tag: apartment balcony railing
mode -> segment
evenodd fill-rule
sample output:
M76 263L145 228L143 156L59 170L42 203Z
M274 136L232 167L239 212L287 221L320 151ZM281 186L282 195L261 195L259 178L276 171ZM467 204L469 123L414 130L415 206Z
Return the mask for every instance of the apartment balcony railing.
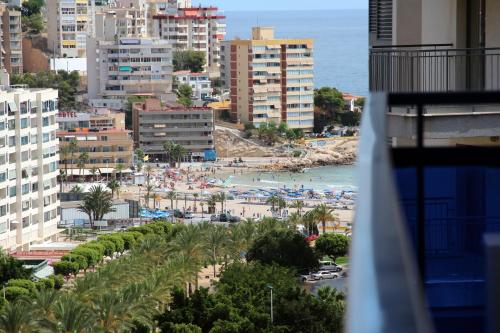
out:
M434 45L416 45L381 47L375 47L370 50L369 69L369 82L371 91L406 92L442 92L465 91L491 91L500 89L500 48L457 49L451 48L452 44L436 44Z
M492 136L488 145L481 147L473 144L443 146L427 145L427 135L434 130L432 119L425 112L427 106L444 106L457 105L471 107L479 105L500 105L500 92L481 92L455 93L394 94L375 93L371 95L364 113L358 163L359 192L351 258L347 328L348 333L369 332L436 332L440 333L483 332L500 332L498 273L499 263L500 208L498 204L500 177L500 147L497 143L497 136ZM407 147L392 147L387 144L388 111L409 106L416 108L415 143Z

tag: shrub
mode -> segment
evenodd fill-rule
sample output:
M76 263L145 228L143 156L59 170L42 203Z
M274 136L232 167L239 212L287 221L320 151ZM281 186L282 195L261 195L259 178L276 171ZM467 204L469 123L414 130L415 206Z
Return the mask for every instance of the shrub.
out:
M31 292L29 293L34 293L36 290L36 286L34 282L30 280L26 279L12 279L7 282L7 286L10 287L18 287L23 288L29 291Z
M5 298L9 301L14 301L21 297L27 297L31 294L29 290L21 287L13 286L9 286L2 289L5 294Z
M40 290L54 289L55 285L55 280L51 278L43 278L45 279L40 279L36 284L37 289Z
M144 234L141 234L143 233L137 231L133 231L127 230L127 232L126 233L134 236L136 242L140 241L144 238Z
M115 243L109 240L99 240L99 243L104 246L104 255L107 256L113 256L116 251Z
M129 250L135 245L136 241L134 235L130 233L124 232L116 234L119 236L124 240L124 244L125 250Z
M72 274L76 275L79 271L79 267L78 263L74 262L64 261L58 261L60 262L53 263L53 266L55 274L60 274L66 277L67 277Z
M62 288L64 284L64 277L61 275L53 275L49 277L49 279L54 281L54 289L58 290Z
M155 232L153 228L150 227L150 225L146 225L148 226L133 227L128 229L129 232L139 232L144 235L151 234L152 234Z
M94 250L98 252L100 259L105 255L105 246L99 242L97 241L92 241L87 243L79 245L77 248L86 248Z
M101 257L100 253L97 250L89 248L82 247L78 247L69 253L76 255L84 257L86 261L87 267L83 268L85 269L88 267L93 267L100 261Z
M78 265L78 269L81 270L86 270L88 266L88 263L86 257L83 256L72 252L71 253L64 255L61 259L61 261L65 261L77 263Z
M98 241L102 241L105 240L113 242L115 246L115 252L118 252L123 253L123 252L125 249L125 243L123 239L118 235L104 235L106 236L102 236L98 237Z
M302 153L301 151L293 151L293 157L294 157L296 158L301 157Z

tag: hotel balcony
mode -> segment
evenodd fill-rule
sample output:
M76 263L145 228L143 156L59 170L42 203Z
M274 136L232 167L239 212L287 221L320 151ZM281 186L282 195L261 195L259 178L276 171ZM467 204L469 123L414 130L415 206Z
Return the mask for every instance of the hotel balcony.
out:
M369 69L369 85L371 91L408 92L431 92L500 90L500 48L458 49L452 48L452 44L437 44L435 45L421 45L374 47L370 50Z
M500 287L498 283L500 275L500 163L500 125L500 112L491 112L496 105L500 111L500 92L477 92L451 93L372 93L364 110L358 161L358 175L359 193L351 254L346 326L348 333L383 332L435 332L439 333L500 332ZM395 134L391 128L394 110L408 110L414 120L406 124L411 134ZM455 109L458 119L449 118L444 131L439 117L425 112L432 109ZM408 135L414 141L402 148L390 144L395 135ZM438 132L445 141L429 142L429 136ZM465 134L469 137L462 143L449 143ZM461 126L461 109L465 115L466 126Z

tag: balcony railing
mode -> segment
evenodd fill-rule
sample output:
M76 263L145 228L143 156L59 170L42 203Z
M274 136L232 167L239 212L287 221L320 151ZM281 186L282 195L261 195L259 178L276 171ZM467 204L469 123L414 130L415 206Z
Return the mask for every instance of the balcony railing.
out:
M500 89L500 48L458 49L451 48L449 44L437 44L435 45L418 45L379 47L375 47L370 50L370 59L369 78L371 91L406 92L442 92L465 91L491 91Z

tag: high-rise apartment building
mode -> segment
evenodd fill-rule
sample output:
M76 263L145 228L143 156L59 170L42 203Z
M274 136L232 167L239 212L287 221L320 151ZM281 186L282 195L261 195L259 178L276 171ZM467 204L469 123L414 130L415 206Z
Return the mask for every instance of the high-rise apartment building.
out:
M0 38L2 50L2 55L0 55L0 68L4 68L11 74L19 74L23 73L22 46L22 36L21 13L19 10L8 5L1 3L0 6Z
M59 170L58 142L56 136L57 125L55 120L58 104L58 94L56 90L50 89L26 89L25 88L0 88L0 246L5 249L28 249L30 244L47 240L57 234L57 230L59 201L57 196L59 188L57 181Z
M218 7L191 7L191 1L164 1L152 3L150 9L150 16L153 20L150 24L150 29L152 34L170 42L174 50L191 50L203 52L206 56L206 61L207 69L213 73L219 71L220 57L220 43L225 37L226 33L225 16L218 13Z
M146 3L142 0L125 0L116 2L115 6L103 9L102 12L96 14L95 23L95 37L89 38L87 44L87 55L88 95L90 101L93 106L108 107L119 109L130 95L153 96L169 102L172 98L172 64L171 45L165 40L147 36L146 10Z
M93 14L95 6L94 0L47 0L46 4L47 12L47 45L49 50L53 52L55 57L64 57L73 58L86 56L86 44L87 34L93 35Z
M212 159L215 155L215 145L213 135L215 129L213 109L204 107L182 107L184 106L172 107L162 106L159 100L155 99L149 99L144 102L133 104L133 129L135 146L142 149L146 154L150 155L155 159L165 160L166 153L163 144L168 141L181 145L186 149L187 155L182 159L190 161L195 160L199 161Z
M286 122L290 128L299 128L308 132L312 131L314 124L314 100L313 39L274 39L274 28L257 27L252 29L252 40L233 40L225 46L229 52L230 66L223 71L224 78L230 82L231 108L231 116L235 121L254 124L257 128L262 123L274 122L275 123Z

